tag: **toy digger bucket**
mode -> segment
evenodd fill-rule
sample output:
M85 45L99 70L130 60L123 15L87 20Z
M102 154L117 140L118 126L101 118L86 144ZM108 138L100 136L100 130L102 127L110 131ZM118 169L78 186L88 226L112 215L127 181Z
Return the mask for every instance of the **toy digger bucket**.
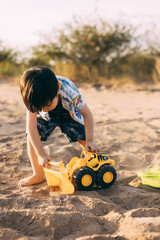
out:
M61 162L57 164L50 161L49 164L50 165L55 165L60 167L60 172L54 171L50 169L44 168L44 170L48 186L58 187L60 188L60 192L64 194L70 194L74 193L75 189L73 184L69 181L69 178L63 163Z
M152 168L146 171L140 171L138 172L138 176L141 177L142 183L145 185L152 186L150 187L160 188L160 166L158 166L153 168Z

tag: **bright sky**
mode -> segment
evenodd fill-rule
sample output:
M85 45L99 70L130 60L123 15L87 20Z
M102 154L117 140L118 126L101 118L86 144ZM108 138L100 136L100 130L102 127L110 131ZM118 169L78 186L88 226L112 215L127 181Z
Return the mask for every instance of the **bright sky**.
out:
M26 48L38 43L40 39L39 33L49 33L53 29L61 29L65 23L71 23L73 20L73 16L81 17L90 19L94 18L95 19L102 18L108 20L116 20L121 21L132 22L135 24L143 23L146 27L153 27L150 23L155 23L160 26L160 0L0 0L0 40L6 42L9 46L20 49Z

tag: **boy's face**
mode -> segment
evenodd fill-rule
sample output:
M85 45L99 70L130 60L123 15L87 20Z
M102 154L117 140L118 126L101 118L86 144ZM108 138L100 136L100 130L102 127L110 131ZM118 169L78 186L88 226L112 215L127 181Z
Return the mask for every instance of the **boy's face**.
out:
M56 97L51 101L53 102L48 103L44 108L43 106L42 111L47 112L52 110L55 109L59 101L59 90L58 93Z

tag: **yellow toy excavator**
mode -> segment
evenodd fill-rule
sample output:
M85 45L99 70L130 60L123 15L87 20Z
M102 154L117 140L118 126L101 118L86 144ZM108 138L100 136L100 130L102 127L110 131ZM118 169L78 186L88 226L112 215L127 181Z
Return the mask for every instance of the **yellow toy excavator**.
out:
M60 168L60 172L54 171L51 169L44 168L45 173L48 186L54 186L54 187L58 186L61 192L65 194L70 194L74 193L75 189L82 190L87 190L85 191L91 190L94 186L103 188L107 188L113 185L117 177L116 171L113 166L115 165L115 161L110 159L106 154L102 153L97 153L85 152L83 148L83 150L81 154L81 158L77 157L72 158L66 168L62 162L58 163L53 163L51 160L49 163L50 166L58 165ZM83 156L84 153L84 158Z

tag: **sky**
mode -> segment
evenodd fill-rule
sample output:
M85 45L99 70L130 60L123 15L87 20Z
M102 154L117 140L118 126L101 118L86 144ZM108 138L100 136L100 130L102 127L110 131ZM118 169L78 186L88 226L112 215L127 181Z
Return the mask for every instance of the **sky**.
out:
M8 46L21 50L26 49L40 42L41 34L46 34L54 30L63 29L66 23L73 23L73 17L92 20L101 18L108 21L120 21L128 23L129 22L135 24L143 24L146 29L154 30L154 24L160 25L160 0L0 0L0 40Z

